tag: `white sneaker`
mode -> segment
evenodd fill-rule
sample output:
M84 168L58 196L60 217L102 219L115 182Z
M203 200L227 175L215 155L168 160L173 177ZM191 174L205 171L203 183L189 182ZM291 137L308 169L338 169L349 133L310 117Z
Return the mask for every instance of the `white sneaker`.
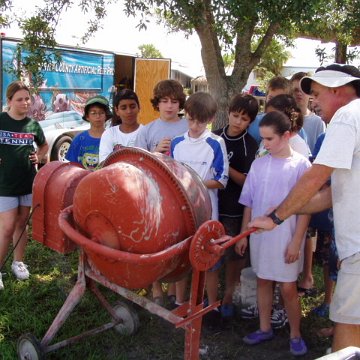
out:
M280 309L274 308L273 309L271 317L271 325L273 329L279 329L285 326L288 322L287 314L284 308Z
M245 308L243 308L240 310L240 314L241 318L246 319L253 319L258 318L259 314L257 304L255 303L256 304L252 304Z
M18 280L25 280L29 278L29 272L27 269L27 265L20 261L14 261L11 266L12 271Z
M4 285L2 279L2 274L0 271L0 290L3 290L4 289Z

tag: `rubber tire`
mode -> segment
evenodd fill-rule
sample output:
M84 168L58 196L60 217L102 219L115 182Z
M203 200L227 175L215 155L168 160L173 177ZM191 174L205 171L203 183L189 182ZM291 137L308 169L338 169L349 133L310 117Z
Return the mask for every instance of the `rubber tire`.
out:
M37 340L35 336L29 333L23 335L18 339L17 344L17 349L18 359L23 360L41 360L45 359L44 352L42 351L40 342Z
M136 333L140 325L139 317L138 316L134 309L133 310L130 306L123 302L117 302L113 309L116 313L124 322L119 324L114 327L114 328L119 334L128 336Z
M51 151L50 161L51 160L52 161L56 160L61 161L65 161L65 157L66 153L70 146L72 141L71 137L67 135L64 135L59 138L54 145Z

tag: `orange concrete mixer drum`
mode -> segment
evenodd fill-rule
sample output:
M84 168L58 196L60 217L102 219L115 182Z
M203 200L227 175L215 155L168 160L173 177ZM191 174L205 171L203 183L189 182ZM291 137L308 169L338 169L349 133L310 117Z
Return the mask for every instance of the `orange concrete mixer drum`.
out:
M191 236L202 223L211 218L211 207L209 195L199 176L190 168L177 162L169 157L158 153L154 154L137 148L124 148L114 153L107 159L102 168L84 177L79 183L75 192L73 202L73 218L84 235L93 241L110 248L133 254L155 254L161 252ZM190 269L187 251L183 251L181 256L176 256L170 260L158 261L153 266L138 264L127 264L123 261L115 263L98 253L89 251L87 255L100 271L115 283L130 288L135 288L172 274L179 275Z

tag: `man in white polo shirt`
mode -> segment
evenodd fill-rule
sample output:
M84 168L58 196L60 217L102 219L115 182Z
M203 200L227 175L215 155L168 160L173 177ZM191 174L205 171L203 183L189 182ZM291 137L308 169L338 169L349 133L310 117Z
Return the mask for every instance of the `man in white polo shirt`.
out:
M330 307L330 319L335 322L335 328L332 351L336 351L349 346L355 346L360 347L360 306L359 302L360 288L360 188L359 184L360 174L360 71L353 66L334 64L317 69L315 76L302 78L300 85L303 91L313 96L313 103L323 120L330 123L327 129L325 139L313 165L302 177L283 202L273 211L268 215L252 220L248 225L269 231L276 226L281 226L281 222L292 214L304 212L315 212L326 209L332 205L334 214L335 238L341 264L333 300ZM331 175L331 191L318 192Z

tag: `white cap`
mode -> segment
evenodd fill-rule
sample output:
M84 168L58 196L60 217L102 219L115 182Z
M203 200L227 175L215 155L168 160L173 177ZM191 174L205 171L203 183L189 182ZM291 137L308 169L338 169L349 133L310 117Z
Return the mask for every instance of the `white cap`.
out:
M306 76L302 78L300 82L300 86L303 92L307 94L311 94L311 82L314 81L324 86L333 88L342 86L354 81L358 81L354 87L360 89L360 71L356 67L352 66L343 66L338 64L334 64L324 68L318 69L316 73L312 76ZM332 69L327 68L332 67ZM333 70L334 68L337 70Z

